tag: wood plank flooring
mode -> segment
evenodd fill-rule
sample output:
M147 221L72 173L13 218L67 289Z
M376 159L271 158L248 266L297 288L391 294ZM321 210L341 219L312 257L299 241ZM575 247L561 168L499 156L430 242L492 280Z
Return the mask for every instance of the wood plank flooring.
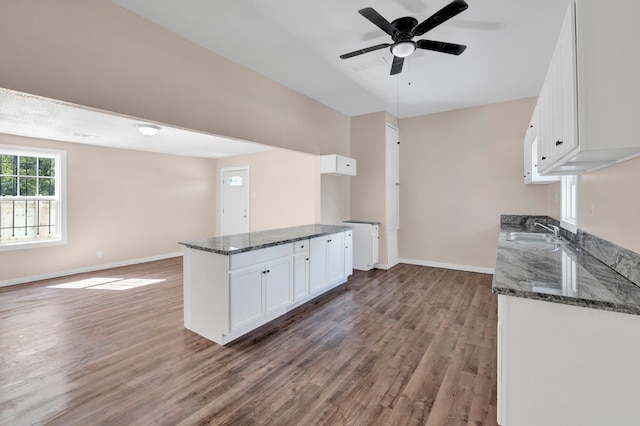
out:
M496 425L496 297L490 290L492 276L488 275L400 264L389 271L356 272L347 284L223 348L183 328L182 315L182 258L176 258L0 289L0 425L46 424L59 425L81 424L148 425L155 424L290 425ZM123 289L134 279L164 280L124 290L50 287L63 284L80 287L78 281L98 277L120 279L106 286Z

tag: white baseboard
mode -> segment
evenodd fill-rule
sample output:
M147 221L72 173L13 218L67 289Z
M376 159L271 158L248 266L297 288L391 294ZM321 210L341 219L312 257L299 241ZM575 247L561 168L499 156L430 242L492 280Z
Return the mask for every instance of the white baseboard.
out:
M409 259L399 259L400 263L422 266L441 268L448 269L489 274L494 274L495 270L494 268L489 268L465 265L451 264L436 262L419 260Z
M91 272L118 267L132 265L182 256L183 252L176 252L172 253L144 258L128 260L106 264L89 266L80 268L54 272L46 274L17 278L8 280L0 281L0 287L3 287L31 282L47 279L55 278L82 273Z

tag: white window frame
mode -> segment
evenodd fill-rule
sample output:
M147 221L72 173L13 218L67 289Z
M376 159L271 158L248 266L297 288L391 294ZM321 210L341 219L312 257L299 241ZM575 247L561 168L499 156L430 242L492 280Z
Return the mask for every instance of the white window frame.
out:
M57 150L35 147L4 145L0 144L0 153L7 155L13 155L39 157L54 157L56 161L55 191L57 196L57 204L56 227L59 235L55 238L44 240L30 240L0 243L0 251L7 251L63 245L67 243L67 225L66 180L66 152L61 150ZM31 197L30 198L36 199L39 197Z
M575 175L569 175L565 176L562 176L561 185L561 227L562 227L573 233L577 233L578 215L577 207L578 205L578 177Z

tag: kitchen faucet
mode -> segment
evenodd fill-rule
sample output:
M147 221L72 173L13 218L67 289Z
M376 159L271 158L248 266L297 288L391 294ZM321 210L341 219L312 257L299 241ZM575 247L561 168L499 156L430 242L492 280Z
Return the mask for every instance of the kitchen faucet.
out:
M559 238L560 227L553 225L545 225L538 222L535 222L534 226L539 226L553 232L554 238Z

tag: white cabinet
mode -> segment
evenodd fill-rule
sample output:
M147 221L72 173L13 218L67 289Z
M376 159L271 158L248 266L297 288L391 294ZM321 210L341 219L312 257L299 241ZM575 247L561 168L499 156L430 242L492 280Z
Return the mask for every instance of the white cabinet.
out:
M230 298L230 326L229 332L234 331L246 326L267 315L286 308L292 302L293 260L291 255L263 262L229 272Z
M347 277L353 274L353 231L346 231L344 234L344 246L345 250L344 255L344 277Z
M554 426L576 425L587 426L614 425L637 425L640 371L637 365L637 355L640 351L640 316L502 295L498 295L498 386L497 391L498 423L504 426L535 425Z
M321 173L326 174L344 175L351 176L356 176L357 167L356 160L354 159L334 154L321 156Z
M331 286L343 280L345 271L344 264L345 251L344 246L344 233L338 233L320 237L311 239L310 246L310 293L314 294L323 289Z
M618 46L626 40L640 40L640 28L634 18L640 14L640 2L629 0L620 0L613 8L606 2L578 0L570 3L543 87L540 101L539 172L543 175L565 175L585 173L603 167L640 156L640 144L634 124L640 114L640 81L637 77L640 73L640 62L638 55L626 54L612 46Z
M378 261L379 237L379 224L376 222L371 223L351 222L345 222L348 226L353 226L353 243L354 247L353 256L353 267L358 270L366 271L371 270Z
M292 288L293 272L292 257L287 257L269 262L265 266L264 278L265 310L266 314L274 312L287 307L292 301Z
M545 98L541 95L535 108L528 128L524 140L524 184L546 184L560 180L560 176L541 176L538 172L538 163L539 161L538 154L540 126L540 110L545 108L544 102Z
M280 316L325 292L345 282L352 271L352 231L345 231L319 237L228 255L187 247L184 252L184 321L185 327L217 343L224 345Z
M543 92L541 109L545 111L541 118L540 126L542 130L540 133L537 160L539 165L540 172L546 172L569 152L573 150L578 146L577 129L576 65L574 42L575 27L574 6L570 5L565 17L557 44L548 71Z
M247 268L234 272L230 272L230 331L236 330L253 322L260 318L264 315L263 296L263 281L264 270L262 265Z
M310 257L309 240L305 240L302 242L298 242L295 244L293 261L294 263L294 292L293 297L295 303L305 298L310 294L309 281Z

